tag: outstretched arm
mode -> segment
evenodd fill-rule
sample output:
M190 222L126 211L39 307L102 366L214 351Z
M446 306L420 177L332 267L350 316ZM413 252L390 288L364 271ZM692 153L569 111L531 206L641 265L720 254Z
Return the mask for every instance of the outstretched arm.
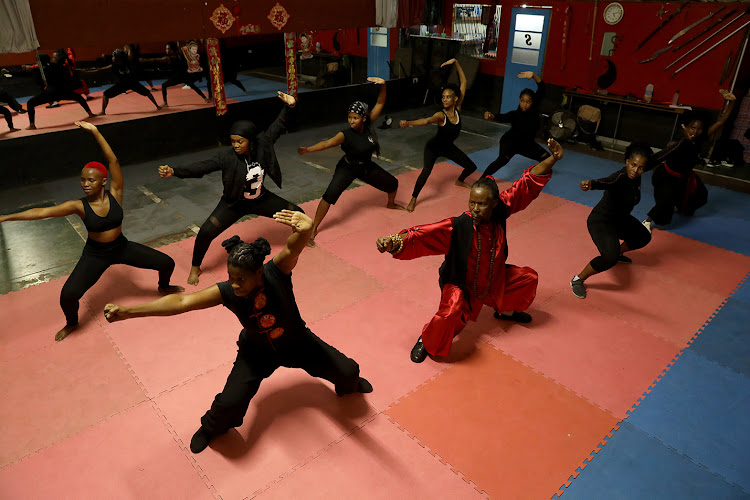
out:
M422 126L434 123L438 123L444 121L445 117L444 113L442 111L438 111L433 115L428 118L424 118L416 120L400 120L399 124L401 128L406 128L412 126Z
M443 63L440 67L443 67L447 65L454 64L458 73L459 81L460 95L456 104L456 108L459 110L464 99L467 86L467 80L463 71L457 59L453 58Z
M308 147L298 147L298 155L303 155L307 153L320 151L334 147L339 146L344 143L344 136L343 132L339 132L333 137L327 140L322 141L317 143L312 146Z
M104 309L104 314L107 321L112 322L133 318L151 316L167 316L180 314L190 311L208 308L219 305L223 302L218 286L215 284L207 288L187 295L172 294L150 302L128 307L111 304L107 304Z
M122 199L124 180L119 162L115 154L106 140L95 125L84 121L76 121L75 125L91 133L100 147L108 163L109 179L108 183L110 191L121 205Z
M555 163L563 158L563 149L555 140L550 138L547 142L548 147L552 155L536 165L530 170L530 173L536 175L544 175L550 173Z
M715 123L710 126L707 132L708 137L710 137L718 131L724 124L728 118L731 113L736 101L736 98L733 93L722 89L720 91L725 101L726 106L724 110L719 117Z
M282 109L276 120L270 125L266 132L267 135L274 144L281 134L287 130L288 118L290 109L296 105L296 100L293 96L277 91L278 97L286 104Z
M79 200L72 200L52 207L34 208L22 212L5 215L0 215L0 223L7 221L25 221L38 220L48 218L55 218L64 217L70 215L74 215L84 216L83 203Z
M436 223L417 226L404 230L397 234L381 237L376 240L376 246L379 252L383 253L387 251L399 260L409 260L423 256L447 254L450 248L453 226L453 218L448 218Z
M285 248L280 251L273 259L274 263L283 274L290 274L297 263L299 256L312 235L313 219L300 212L288 210L283 210L276 213L273 217L276 221L291 227L293 232L288 239Z
M386 86L385 82L382 78L374 77L368 77L368 81L372 82L381 86L377 101L375 105L370 112L369 117L371 123L374 123L380 115L384 107L386 100Z

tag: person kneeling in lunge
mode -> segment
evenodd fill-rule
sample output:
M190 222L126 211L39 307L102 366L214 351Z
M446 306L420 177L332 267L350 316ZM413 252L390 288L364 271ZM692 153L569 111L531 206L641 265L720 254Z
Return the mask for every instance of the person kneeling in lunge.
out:
M200 291L185 295L174 295L144 304L129 307L107 304L104 313L107 320L111 322L136 317L173 315L223 304L237 316L243 327L237 343L239 348L233 368L221 393L217 394L211 407L201 419L201 426L191 439L190 448L193 453L201 453L213 438L241 425L251 400L256 394L263 379L267 378L280 366L302 368L311 375L334 383L336 395L373 392L371 384L359 375L359 365L312 333L301 318L293 293L291 273L312 233L313 221L301 212L282 210L272 217L279 222L291 227L293 231L284 248L273 259L264 264L265 257L271 253L270 243L263 238L257 238L252 244L243 243L237 235L222 243L229 254L227 264L229 279Z
M639 202L641 195L641 175L648 166L652 153L651 148L645 145L633 143L625 151L625 166L608 177L596 180L585 180L580 182L580 186L583 191L598 189L606 191L601 200L594 208L588 218L587 225L590 234L601 255L591 260L578 275L574 276L571 282L572 291L578 297L584 299L587 294L585 280L591 276L612 268L619 262L628 263L633 261L623 253L645 247L651 241L651 232L630 213Z
M424 327L421 335L411 352L412 362L423 362L427 354L445 356L449 354L453 337L462 331L470 319L475 322L483 304L493 307L497 319L526 323L531 321L531 316L524 312L535 299L538 276L533 269L505 264L508 254L506 234L506 218L527 207L540 193L551 177L552 167L563 155L563 148L551 138L547 143L553 155L529 169L509 188L500 193L493 178L481 178L472 185L469 200L469 210L460 216L449 218L433 224L412 227L397 234L378 238L376 245L381 253L387 251L402 261L430 255L446 255L440 270L441 301L437 313Z

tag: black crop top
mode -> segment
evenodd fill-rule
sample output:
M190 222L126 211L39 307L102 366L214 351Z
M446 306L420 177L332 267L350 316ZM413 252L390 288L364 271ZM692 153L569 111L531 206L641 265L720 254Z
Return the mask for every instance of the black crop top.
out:
M341 147L345 154L347 161L352 164L366 163L371 161L372 155L376 148L375 140L367 131L357 132L350 128L342 130L345 139Z
M101 217L96 214L85 197L81 198L84 208L84 215L83 222L88 232L104 232L121 226L123 219L123 212L122 208L112 194L108 191L106 191L109 198L110 208L108 213L105 217Z

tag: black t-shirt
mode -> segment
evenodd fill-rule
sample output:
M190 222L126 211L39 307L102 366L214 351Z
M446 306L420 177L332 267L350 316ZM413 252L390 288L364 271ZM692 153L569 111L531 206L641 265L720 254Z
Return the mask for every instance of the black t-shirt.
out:
M224 305L236 315L243 327L240 339L258 347L269 347L274 350L282 349L295 339L299 334L305 330L306 326L300 315L294 296L291 275L286 275L282 273L271 259L264 267L264 285L247 297L239 297L235 295L229 281L218 283Z
M651 167L663 164L671 170L683 176L687 176L692 171L696 164L700 161L700 157L698 145L685 137L676 143L669 146L652 157L650 164Z
M621 170L617 171L605 178L591 181L591 189L602 190L606 190L603 196L590 215L595 216L617 217L628 216L639 202L641 197L641 176L634 179L629 178L625 166Z
M375 139L365 129L361 132L357 132L349 127L341 131L343 132L345 140L341 147L345 154L347 159L351 163L366 163L371 161L372 155L376 148Z

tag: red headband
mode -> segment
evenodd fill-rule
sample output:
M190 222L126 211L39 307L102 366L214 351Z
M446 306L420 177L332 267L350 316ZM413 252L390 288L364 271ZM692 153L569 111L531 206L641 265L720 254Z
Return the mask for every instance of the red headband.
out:
M108 174L106 167L102 164L98 162L89 162L83 167L86 169L90 168L95 170L99 172L104 178L107 178Z

